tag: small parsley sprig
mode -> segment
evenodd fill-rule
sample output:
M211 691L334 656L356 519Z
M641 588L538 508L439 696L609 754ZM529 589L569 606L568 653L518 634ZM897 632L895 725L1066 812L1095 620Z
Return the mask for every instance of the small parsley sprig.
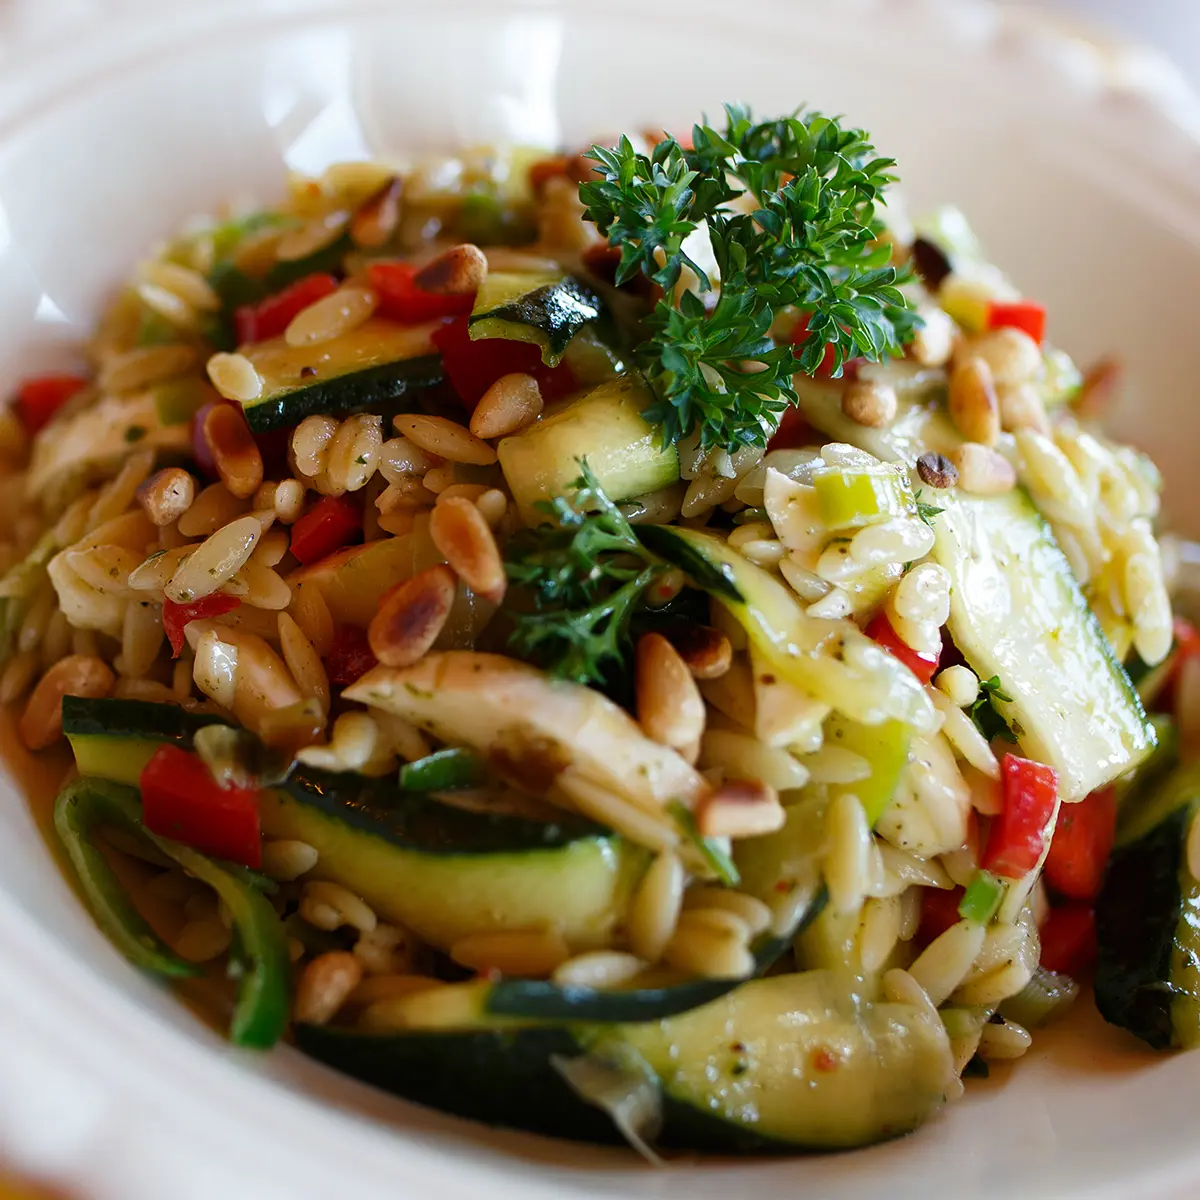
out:
M644 323L645 338L633 352L657 399L645 415L661 427L664 442L674 442L696 433L703 449L765 444L787 405L798 403L791 377L798 371L816 373L830 346L835 374L854 355L876 360L896 352L911 337L918 320L897 287L905 278L891 263L875 208L892 176L893 160L877 157L863 130L844 129L837 120L809 113L755 123L749 108L727 104L725 129L695 125L690 149L667 136L646 156L624 137L615 148L592 147L600 178L579 187L586 214L621 253L616 279L619 284L641 273L665 293ZM807 314L808 336L797 353L791 344L777 347L769 334L775 318L786 308ZM688 237L704 226L720 273L720 291L714 305L704 301L716 284L684 248ZM685 267L695 276L695 289L676 289Z
M1013 698L1003 690L999 677L994 675L989 680L981 680L979 686L979 695L971 707L970 715L979 731L989 742L998 737L1006 741L1015 742L1016 738L1003 718L994 707L993 700L998 700L1005 703L1011 703Z
M570 487L570 494L537 504L550 521L518 533L507 543L505 567L510 581L533 598L533 612L509 611L514 625L508 644L514 655L534 662L557 677L584 684L604 684L628 663L632 647L629 625L648 588L667 568L640 544L628 520L604 492L584 459L580 476Z
M922 501L923 490L918 488L914 498L918 518L932 528L934 518L945 511L944 509Z

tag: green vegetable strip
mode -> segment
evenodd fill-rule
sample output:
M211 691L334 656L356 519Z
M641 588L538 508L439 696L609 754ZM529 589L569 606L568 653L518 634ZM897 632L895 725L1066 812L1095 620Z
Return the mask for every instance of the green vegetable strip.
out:
M462 748L447 748L410 763L402 765L399 772L399 786L406 791L426 792L468 787L480 782L484 766L475 752Z
M132 788L84 776L67 787L56 800L55 823L95 918L121 951L138 967L170 978L197 975L198 969L179 958L156 937L133 907L90 837L101 824L112 824L155 847L193 877L212 887L230 910L239 949L240 983L229 1036L236 1045L267 1050L280 1039L288 1023L290 1004L290 961L282 923L262 890L274 886L244 868L222 864L183 845L150 833L141 823L138 793Z
M677 801L671 805L669 810L686 838L694 844L701 857L721 883L728 887L736 887L740 882L740 874L734 862L721 843L717 839L703 837L698 830L694 814L681 802Z
M107 789L96 786L95 781L85 778L74 781L57 798L54 816L55 828L71 863L89 908L102 930L127 959L140 969L169 978L188 978L202 974L199 967L181 958L157 936L129 899L101 851L93 843L93 834L99 826L110 824L139 837L143 836L142 826L135 818L131 821L124 806L114 802Z
M960 917L982 924L989 923L998 909L1004 897L1006 889L1005 882L986 870L979 870L966 888L958 909Z

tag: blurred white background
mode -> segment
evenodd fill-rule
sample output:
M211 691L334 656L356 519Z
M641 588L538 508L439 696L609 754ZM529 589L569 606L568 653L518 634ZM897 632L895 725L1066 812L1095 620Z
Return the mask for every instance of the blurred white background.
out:
M1187 75L1194 86L1200 87L1200 0L997 0L1003 6L1025 8L1052 14L1067 20L1085 21L1104 32L1127 38L1132 37L1156 48L1170 59Z

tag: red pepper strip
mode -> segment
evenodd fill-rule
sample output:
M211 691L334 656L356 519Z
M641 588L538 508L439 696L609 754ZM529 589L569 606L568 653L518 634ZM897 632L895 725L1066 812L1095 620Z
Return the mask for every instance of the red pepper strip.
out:
M255 305L243 305L235 311L235 328L239 344L259 342L282 335L296 315L317 301L337 290L338 282L334 276L326 273L314 273L303 278Z
M881 612L874 617L865 630L868 636L900 661L912 671L922 683L928 683L938 668L940 657L940 649L934 654L920 653L905 644L896 633L885 614Z
M987 312L986 327L991 330L1007 327L1015 328L1024 332L1040 344L1045 340L1046 311L1043 305L1027 300L1009 303L994 301L990 302Z
M1093 965L1097 956L1096 934L1094 912L1089 904L1081 902L1070 902L1051 909L1040 929L1041 949L1040 963L1045 969L1077 978Z
M257 789L234 786L223 788L216 783L199 757L172 745L161 745L141 772L140 781L144 824L150 832L182 843L206 854L257 869L261 866L261 837Z
M1171 713L1175 711L1175 700L1179 681L1184 665L1189 658L1200 656L1200 633L1192 623L1181 617L1176 617L1173 624L1174 642L1166 678L1153 704L1154 710Z
M1091 794L1079 803L1061 805L1049 851L1044 866L1044 876L1048 884L1061 895L1081 900L1093 900L1099 893L1110 853L1114 843L1117 814L1115 790L1110 786Z
M44 427L65 403L89 382L84 378L67 374L56 374L32 378L21 382L17 392L17 409L22 422L28 432L35 433Z
M538 347L530 343L500 338L470 340L467 317L458 317L433 333L432 340L442 354L446 374L465 406L472 410L493 382L506 374L521 373L532 375L537 381L544 400L548 403L573 393L579 387L569 367L563 363L551 368L544 364Z
M241 602L238 598L220 593L214 593L188 604L179 604L164 597L162 613L163 627L172 649L172 658L178 658L185 642L185 626L192 621L223 615L239 607Z
M958 909L965 890L961 887L946 889L927 887L922 890L922 901L921 916L916 939L919 945L926 945L954 925L961 919Z
M345 625L336 629L331 647L325 658L326 669L330 682L340 686L348 686L356 681L365 673L379 664L370 648L366 631L357 626Z
M798 407L789 406L782 413L778 427L768 444L768 450L791 449L811 445L817 442L818 436L808 423Z
M418 269L413 264L400 262L381 262L370 265L368 275L372 287L379 296L378 312L382 316L401 323L417 323L443 317L465 316L471 312L474 304L474 294L442 294L426 292L413 281Z
M820 380L829 380L833 378L834 365L836 360L833 344L827 344L823 357L813 377ZM801 314L791 332L789 340L798 347L806 341L809 335L809 322L811 314ZM852 380L856 378L859 368L865 360L861 357L855 357L846 360L843 365L843 378Z
M979 865L984 869L1011 879L1020 878L1035 868L1040 860L1052 831L1050 825L1055 816L1057 797L1057 775L1052 767L1007 753L1001 763L1002 809L992 822L984 852Z
M358 539L362 530L362 517L360 508L346 496L325 496L310 511L296 521L293 527L290 546L292 554L303 564L316 562L334 551Z

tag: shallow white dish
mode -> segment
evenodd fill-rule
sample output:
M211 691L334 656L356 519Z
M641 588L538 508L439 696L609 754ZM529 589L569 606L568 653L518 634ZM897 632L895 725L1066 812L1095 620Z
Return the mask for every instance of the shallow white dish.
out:
M1192 307L1200 290L1200 150L1195 107L1147 69L964 0L841 0L835 5L763 0L582 4L453 0L209 0L204 4L145 0L19 0L0 11L0 375L5 388L18 376L67 360L110 289L149 242L236 194L274 195L286 166L315 171L334 159L492 140L555 142L660 121L673 128L733 98L776 112L804 100L848 114L899 160L912 208L950 199L968 210L998 261L1050 308L1054 338L1084 361L1110 349L1127 359L1135 386L1116 419L1117 431L1151 450L1165 470L1171 513L1191 532L1200 409L1191 400L1200 360ZM1085 1005L1012 1072L1003 1071L913 1137L852 1155L771 1162L680 1163L659 1174L624 1154L492 1132L390 1100L284 1050L263 1059L234 1052L113 953L68 890L15 789L4 783L0 829L0 1155L97 1200L308 1197L676 1197L889 1195L897 1200L951 1187L959 1197L1195 1195L1200 1182L1193 1114L1200 1105L1196 1058L1151 1056L1106 1030Z

